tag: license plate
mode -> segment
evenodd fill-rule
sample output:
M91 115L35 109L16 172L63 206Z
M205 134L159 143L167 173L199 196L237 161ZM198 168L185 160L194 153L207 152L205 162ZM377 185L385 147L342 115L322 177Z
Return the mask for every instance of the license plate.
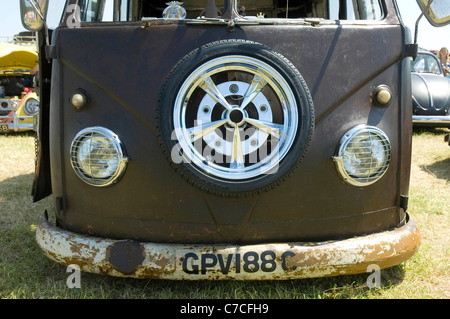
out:
M9 130L8 125L4 124L0 124L0 132L8 132Z

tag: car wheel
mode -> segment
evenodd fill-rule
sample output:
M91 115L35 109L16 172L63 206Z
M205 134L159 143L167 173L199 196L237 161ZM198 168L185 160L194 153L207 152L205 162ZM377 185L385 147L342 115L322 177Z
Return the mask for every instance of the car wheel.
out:
M208 44L189 53L174 67L162 89L158 105L157 126L161 144L172 166L191 183L206 191L225 196L244 196L257 193L271 189L285 179L298 165L305 153L312 137L314 125L314 112L312 100L307 86L299 72L287 59L270 48L258 43L242 40L225 40Z

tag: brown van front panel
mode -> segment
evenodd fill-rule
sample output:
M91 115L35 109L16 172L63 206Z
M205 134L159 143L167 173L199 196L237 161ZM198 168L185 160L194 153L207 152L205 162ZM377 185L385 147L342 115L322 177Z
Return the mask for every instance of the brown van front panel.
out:
M409 106L403 105L402 87L403 31L400 25L370 25L332 24L315 26L307 25L267 25L236 27L232 33L225 26L173 24L144 26L140 24L109 24L105 23L78 28L59 28L53 33L57 57L54 61L51 113L51 148L53 194L56 199L58 224L67 230L115 238L131 238L146 241L196 243L246 243L329 240L366 234L389 229L402 223L405 212L400 207L400 189L407 171L401 168L407 162L400 152L409 152L409 142L400 140L407 137ZM292 175L273 189L257 195L231 198L208 193L188 183L170 166L161 149L156 124L156 110L161 89L173 67L188 53L206 44L223 39L239 39L263 44L284 56L302 75L312 95L315 114L315 126L312 142L302 162ZM89 126L102 126L115 132L123 143L130 160L123 178L115 185L103 188L91 187L78 178L71 166L69 156L71 142L79 131ZM375 126L384 131L390 140L392 149L391 162L386 174L376 183L363 187L350 186L339 177L332 159L342 136L352 128L361 124ZM374 105L370 96L378 85L387 85L392 93L392 100L386 108ZM88 104L78 111L70 103L71 94L80 89L86 92Z

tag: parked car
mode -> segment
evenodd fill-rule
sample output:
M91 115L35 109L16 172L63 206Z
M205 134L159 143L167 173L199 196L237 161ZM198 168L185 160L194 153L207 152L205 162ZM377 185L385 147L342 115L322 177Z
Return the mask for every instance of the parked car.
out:
M396 265L410 258L420 245L420 230L407 210L411 154L412 127L409 59L417 54L417 45L410 43L394 0L329 1L325 0L258 1L248 0L124 1L67 0L60 24L48 39L42 20L50 2L41 0L39 15L28 1L20 0L24 27L39 31L39 48L45 48L45 58L40 54L41 94L41 127L33 198L37 201L52 193L55 205L51 218L45 212L36 229L36 242L47 257L63 265L75 264L83 271L126 277L170 279L252 280L305 278L360 273Z
M421 50L418 54L417 58L411 61L412 98L413 114L413 125L418 126L450 127L450 78L444 76L442 67L436 55L430 52Z
M16 35L11 42L4 42L0 43L0 132L4 133L9 132L17 132L33 130L37 130L37 122L39 110L39 98L34 88L33 69L36 67L38 58L35 38L31 36L26 36Z

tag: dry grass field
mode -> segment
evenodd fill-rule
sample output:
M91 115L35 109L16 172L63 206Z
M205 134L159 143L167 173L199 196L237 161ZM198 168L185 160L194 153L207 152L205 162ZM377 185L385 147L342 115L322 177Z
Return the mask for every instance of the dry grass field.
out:
M410 192L409 211L420 227L422 234L422 244L418 252L405 263L382 271L381 287L369 288L366 283L368 274L302 280L253 282L182 282L124 279L82 273L81 288L68 289L66 268L52 262L41 254L35 243L34 236L35 226L45 209L53 210L52 198L48 198L38 203L32 203L30 193L34 167L34 137L29 133L0 135L0 298L9 299L55 298L60 299L97 299L174 298L221 299L233 298L240 299L327 299L450 299L450 247L449 243L450 221L450 146L444 143L444 135L449 129L415 129L413 139L413 155Z

